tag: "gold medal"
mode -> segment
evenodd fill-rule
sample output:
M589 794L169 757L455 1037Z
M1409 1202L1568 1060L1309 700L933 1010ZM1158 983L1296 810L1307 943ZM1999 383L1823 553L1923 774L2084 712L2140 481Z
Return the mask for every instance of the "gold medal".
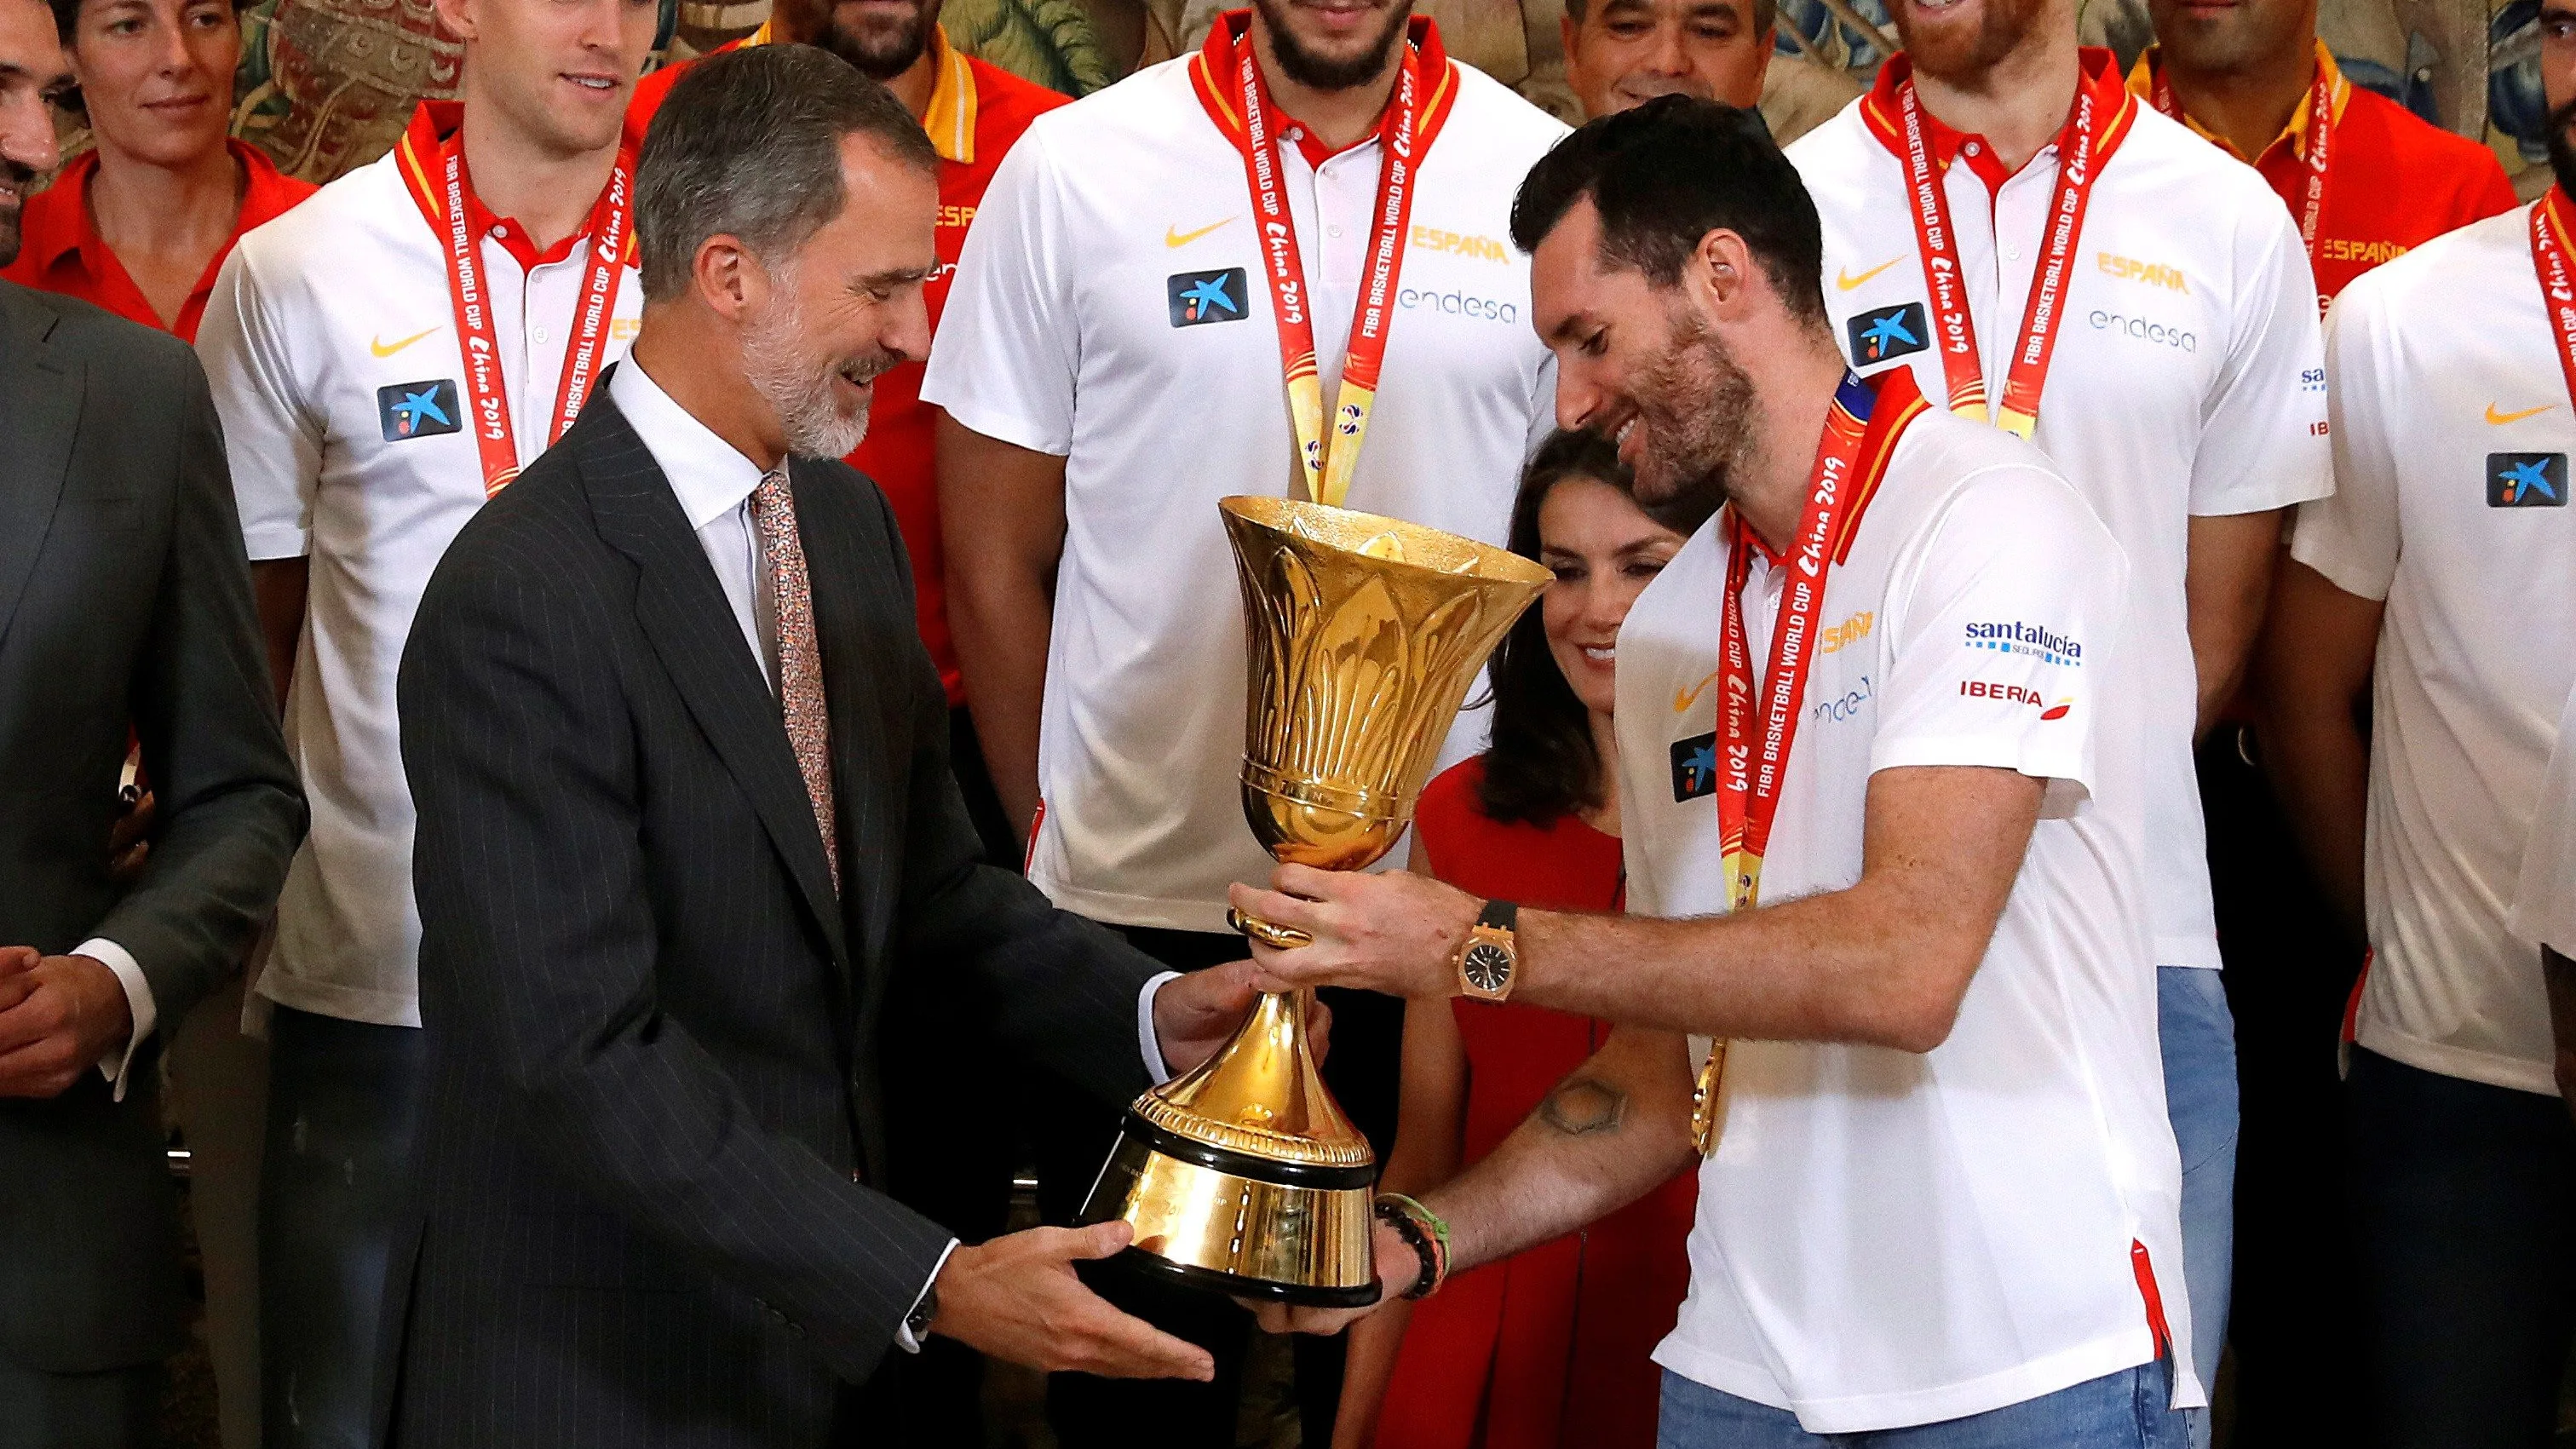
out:
M1695 1148L1704 1159L1714 1156L1718 1141L1718 1123L1717 1104L1728 1044L1723 1039L1712 1041L1709 1054L1698 1073L1693 1096L1691 1134Z

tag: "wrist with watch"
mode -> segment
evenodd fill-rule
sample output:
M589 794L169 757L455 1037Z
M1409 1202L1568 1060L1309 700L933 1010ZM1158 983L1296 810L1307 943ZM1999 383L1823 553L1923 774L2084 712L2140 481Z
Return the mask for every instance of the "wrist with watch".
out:
M1474 999L1498 1003L1507 1000L1516 984L1518 963L1516 934L1517 904L1493 899L1487 902L1453 957L1458 993Z

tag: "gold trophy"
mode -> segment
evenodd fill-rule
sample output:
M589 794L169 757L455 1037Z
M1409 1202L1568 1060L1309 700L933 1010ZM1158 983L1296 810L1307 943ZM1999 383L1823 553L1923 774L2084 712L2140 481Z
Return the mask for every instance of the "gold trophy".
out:
M1482 662L1551 576L1543 567L1509 552L1410 523L1308 502L1237 496L1220 504L1237 559L1248 637L1248 707L1241 801L1254 834L1279 861L1356 871L1378 861L1402 836L1442 743ZM1085 1224L1122 1218L1135 1229L1129 1259L1179 1281L1240 1297L1320 1306L1365 1307L1379 1295L1370 1247L1375 1155L1326 1090L1304 1033L1305 994L1264 996L1249 1020L1210 1061L1137 1099L1081 1215ZM1308 943L1302 932L1235 915L1237 929L1283 949Z

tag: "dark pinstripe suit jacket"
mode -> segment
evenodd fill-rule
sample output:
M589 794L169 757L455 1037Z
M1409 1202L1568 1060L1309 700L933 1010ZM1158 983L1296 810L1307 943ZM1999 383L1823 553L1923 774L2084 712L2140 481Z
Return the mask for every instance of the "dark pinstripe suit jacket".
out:
M844 890L838 900L777 705L662 472L602 388L574 428L463 530L428 585L400 667L403 755L418 809L415 878L423 931L419 973L430 1075L417 1249L387 1337L399 1371L394 1418L400 1445L805 1445L831 1433L837 1385L863 1381L882 1357L949 1233L865 1184L884 1182L885 1134L876 1069L880 1010L895 972L968 972L997 1004L1000 1037L1113 1102L1148 1085L1135 1036L1136 995L1156 968L1109 933L1057 911L1021 879L986 867L947 766L948 714L938 678L916 635L909 570L889 508L873 484L841 463L796 461L792 472L830 707Z

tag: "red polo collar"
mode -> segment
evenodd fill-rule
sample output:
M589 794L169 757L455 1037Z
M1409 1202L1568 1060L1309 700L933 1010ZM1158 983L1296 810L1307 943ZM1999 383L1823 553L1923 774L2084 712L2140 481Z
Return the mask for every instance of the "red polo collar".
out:
M2131 129L2140 103L2130 91L2112 50L2087 46L2079 52L2081 67L2080 87L2089 89L2106 120L2096 152L2106 162ZM1953 130L1925 108L1922 113L1925 138L1937 165L1944 168L1963 156L1973 172L1994 192L2015 173L2002 166L1993 146L1981 137ZM1875 137L1901 159L1905 153L1904 129L1897 98L1898 89L1911 75L1911 58L1902 52L1886 60L1862 105L1863 119ZM1971 140L1978 143L1972 151L1965 150Z

